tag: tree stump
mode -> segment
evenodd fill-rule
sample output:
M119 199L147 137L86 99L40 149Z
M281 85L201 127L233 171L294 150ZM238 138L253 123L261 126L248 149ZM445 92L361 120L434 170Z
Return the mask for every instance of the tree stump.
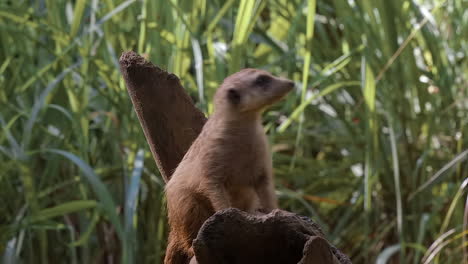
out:
M201 264L222 263L236 264L261 263L338 264L346 264L351 263L348 257L327 242L323 233L318 225L308 218L282 210L275 210L268 214L250 214L231 208L216 213L205 222L193 244L196 258L189 260L182 252L177 264L197 263ZM134 52L130 51L123 53L120 59L120 67L131 99L145 136L157 165L165 181L169 181L171 175L201 130L207 118L196 108L190 98L185 92L177 76L170 74L149 62Z
M237 264L262 263L277 264L288 263L311 264L330 264L351 263L348 257L327 242L319 226L308 218L289 212L277 209L268 214L258 214L252 215L234 208L230 208L216 213L204 223L193 243L196 259L201 264L215 264L224 263Z

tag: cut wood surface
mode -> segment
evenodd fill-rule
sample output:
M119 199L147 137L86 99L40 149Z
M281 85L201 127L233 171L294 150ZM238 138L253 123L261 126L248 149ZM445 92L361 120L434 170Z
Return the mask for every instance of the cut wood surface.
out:
M199 263L198 264L225 263L236 264L261 263L338 264L346 264L351 263L348 257L327 242L319 226L309 218L281 210L275 210L268 214L248 214L237 209L231 208L216 213L207 220L200 230L194 244L195 257L191 261L182 253L175 264ZM202 112L197 109L181 85L178 77L163 70L149 62L134 52L130 51L123 53L120 59L120 67L130 96L147 141L157 165L165 181L169 180L171 175L192 143L201 131L206 119Z

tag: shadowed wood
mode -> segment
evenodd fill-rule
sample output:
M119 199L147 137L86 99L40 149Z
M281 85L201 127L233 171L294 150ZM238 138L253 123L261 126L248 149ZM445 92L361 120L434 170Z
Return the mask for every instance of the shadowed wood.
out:
M351 264L349 258L336 248L328 243L320 227L309 218L282 210L276 209L268 214L257 214L253 215L234 208L230 208L218 212L206 220L193 243L196 260L192 259L191 263L210 264L228 263L233 264L267 263L272 264L292 263L305 264Z
M169 180L171 175L189 148L192 143L201 131L203 126L206 121L204 114L197 109L190 98L183 89L177 76L166 72L132 51L122 53L119 61L121 70L131 99L146 138L158 167L165 181Z
M303 257L298 264L311 264L318 263L337 264L342 263L334 256L328 243L325 239L319 236L311 236L304 246Z

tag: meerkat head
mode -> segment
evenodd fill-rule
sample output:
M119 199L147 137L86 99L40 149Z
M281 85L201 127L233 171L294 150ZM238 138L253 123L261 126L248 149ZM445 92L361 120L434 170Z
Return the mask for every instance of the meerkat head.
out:
M241 112L245 113L252 112L261 112L269 106L283 98L286 94L292 90L294 86L294 82L284 78L276 77L265 71L256 69L244 69L227 77L217 91L214 99L215 107L215 111L218 109L224 109L235 112Z

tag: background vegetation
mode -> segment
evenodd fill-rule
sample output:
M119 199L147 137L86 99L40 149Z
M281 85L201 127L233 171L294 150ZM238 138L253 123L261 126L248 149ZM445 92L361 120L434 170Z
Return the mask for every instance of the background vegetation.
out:
M278 197L282 208L312 217L324 228L330 240L350 256L354 263L460 263L467 260L468 170L466 159L468 155L468 1L464 0L263 0L138 0L1 0L0 5L0 200L0 252L4 263L89 263L97 262L160 263L165 249L167 229L162 179L157 170L132 107L118 68L118 59L122 51L135 50L157 64L178 75L198 106L208 114L212 111L211 96L225 76L243 67L261 68L295 80L297 91L265 115L265 125L272 144Z

